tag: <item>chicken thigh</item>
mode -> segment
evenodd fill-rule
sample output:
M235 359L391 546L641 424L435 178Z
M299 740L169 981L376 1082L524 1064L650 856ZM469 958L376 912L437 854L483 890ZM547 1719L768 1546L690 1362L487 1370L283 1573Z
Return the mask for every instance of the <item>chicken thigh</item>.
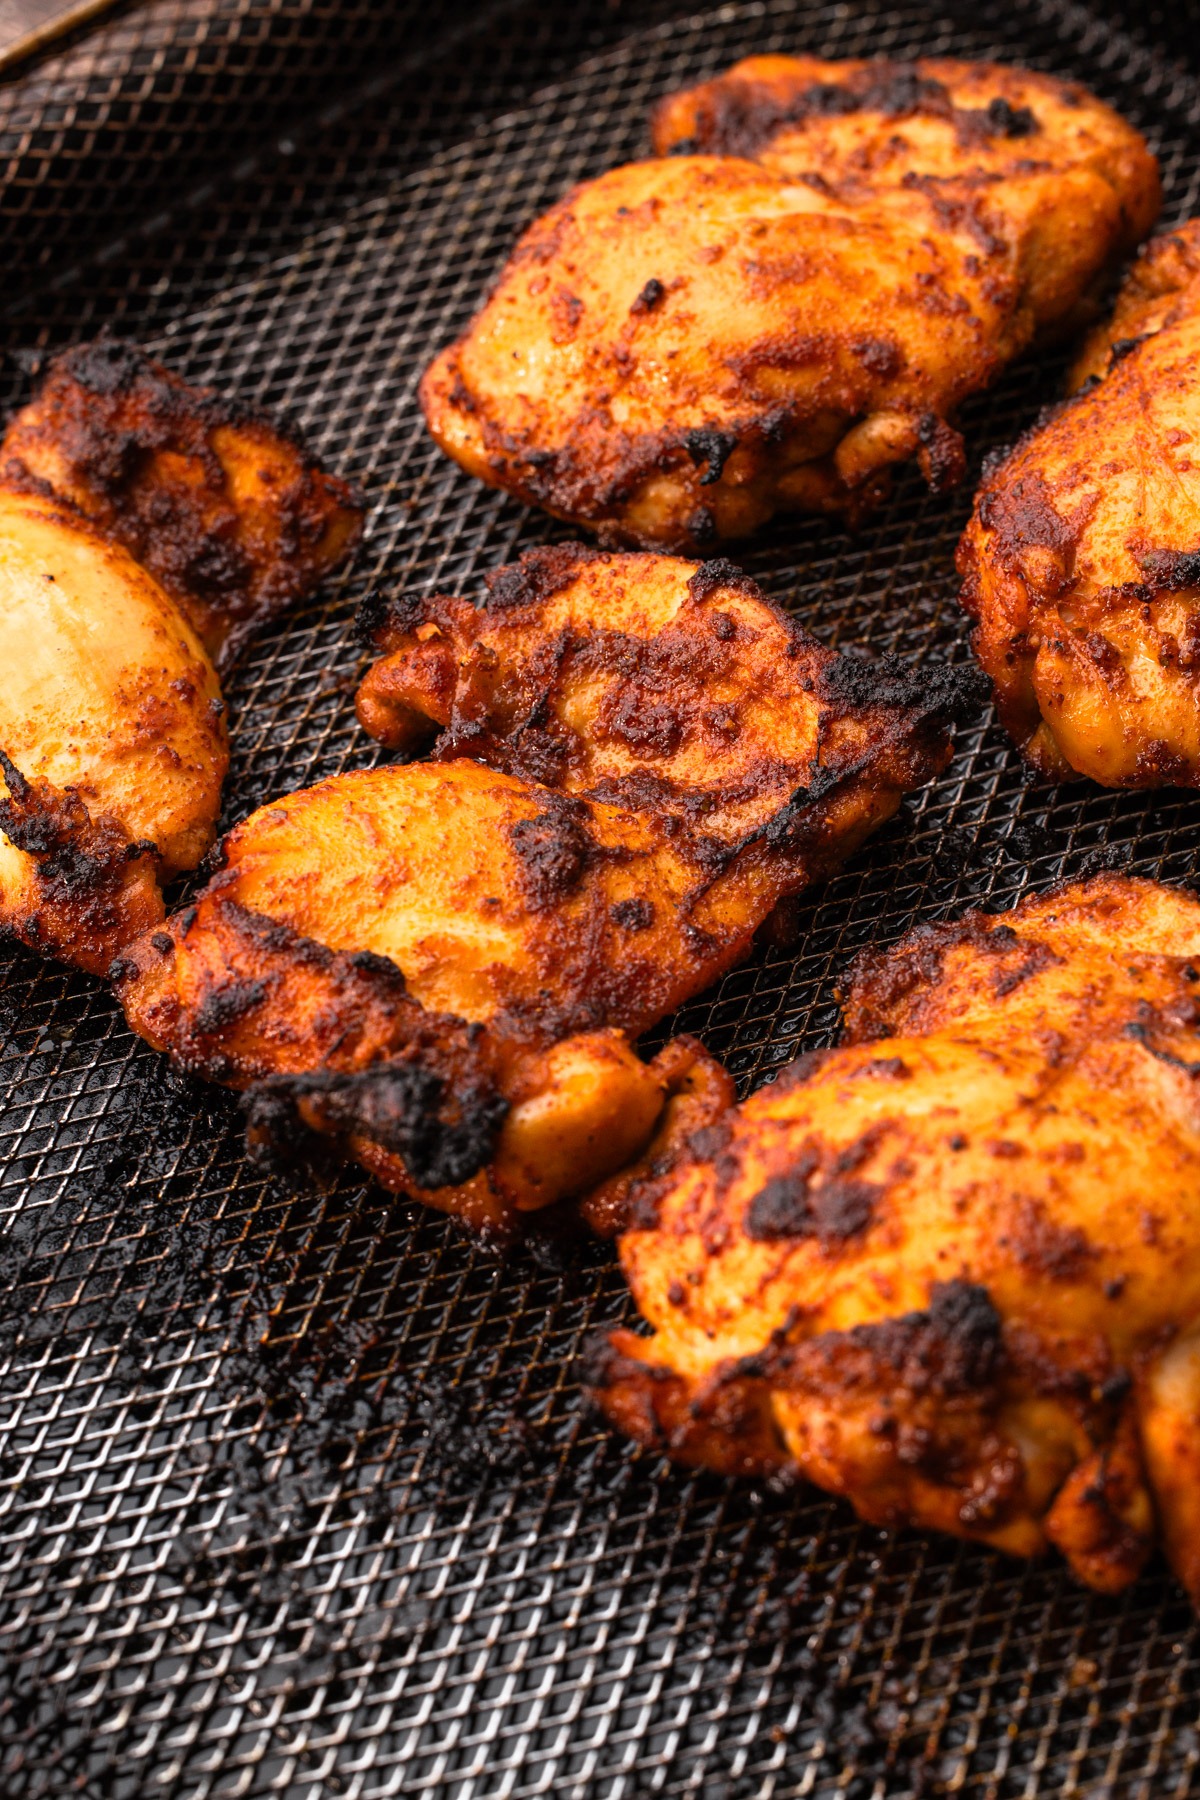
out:
M131 345L105 338L62 354L51 362L35 396L11 421L0 447L0 485L35 486L72 505L109 539L120 543L174 601L220 672L228 668L255 628L303 599L345 559L361 528L361 505L348 485L316 464L295 437L277 423L184 382Z
M653 134L659 158L623 166L579 187L528 229L479 315L429 369L420 390L428 426L442 448L476 476L616 541L687 550L754 531L779 509L861 511L881 494L889 465L916 456L935 489L955 482L965 466L953 411L1044 330L1065 327L1096 280L1151 228L1160 203L1158 168L1139 134L1077 84L992 65L931 61L903 64L755 58L659 107Z
M652 1337L618 1330L597 1349L590 1377L601 1406L623 1430L684 1460L730 1471L792 1470L849 1499L866 1520L936 1527L1026 1556L1056 1544L1085 1583L1110 1592L1127 1585L1158 1541L1200 1603L1200 905L1191 893L1108 875L1029 900L1010 913L921 929L891 951L868 953L851 973L842 1046L809 1055L693 1139L671 1168L638 1186L620 1257Z

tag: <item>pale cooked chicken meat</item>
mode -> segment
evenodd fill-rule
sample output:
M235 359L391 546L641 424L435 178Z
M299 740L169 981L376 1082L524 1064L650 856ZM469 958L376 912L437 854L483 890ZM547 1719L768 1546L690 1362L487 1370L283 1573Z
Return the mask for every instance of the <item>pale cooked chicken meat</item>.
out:
M164 916L160 883L196 865L214 838L228 748L215 662L257 615L302 595L349 545L359 514L346 487L316 470L265 421L237 415L127 347L103 341L56 360L38 396L9 425L0 462L0 927L32 947L100 974L119 947Z
M239 1087L264 1082L276 1113L289 1097L308 1125L340 1135L380 1179L479 1223L502 1227L518 1212L590 1191L713 1094L723 1104L725 1084L688 1049L642 1064L629 1041L744 956L775 905L834 866L948 757L947 721L962 698L957 677L852 661L822 649L731 568L571 548L534 553L493 577L482 608L446 596L368 611L368 630L387 654L364 683L359 711L389 742L409 747L444 724L432 761L339 776L261 809L225 839L222 866L197 903L136 944L118 970L118 991L134 1029L190 1067ZM373 1135L362 1094L379 1116L390 1066L402 1068L402 1100L422 1059L423 1030L469 1045L492 1099L491 1135L475 1133L473 1175L432 1183L429 1159L406 1162L398 1126ZM325 990L332 956L382 993L405 996L394 1026L364 1039ZM313 1079L341 1095L333 1113L313 1103Z
M478 317L427 371L420 394L430 429L443 449L479 478L618 541L685 549L752 532L779 509L859 511L879 496L888 466L916 455L935 488L957 480L964 464L953 411L1046 328L1062 328L1104 271L1151 228L1161 200L1157 167L1139 134L1077 84L994 65L933 61L901 64L753 58L658 108L653 136L660 158L620 167L576 189L527 231Z
M851 975L842 1046L809 1055L694 1139L672 1168L636 1189L621 1260L651 1337L619 1330L596 1351L591 1382L604 1409L625 1431L686 1461L729 1471L792 1470L849 1499L868 1521L936 1527L1026 1556L1055 1544L1086 1583L1113 1592L1133 1581L1157 1541L1196 1601L1200 1593L1200 903L1188 892L1111 875L1066 885L1006 913L922 928L891 951L867 953Z
M1112 316L1089 340L1074 374L1075 397L1024 438L986 477L959 551L964 606L978 620L974 647L994 683L1000 716L1032 763L1054 778L1080 773L1111 787L1200 786L1200 461L1196 446L1200 415L1196 369L1200 346L1200 220L1194 220L1149 244L1121 290Z

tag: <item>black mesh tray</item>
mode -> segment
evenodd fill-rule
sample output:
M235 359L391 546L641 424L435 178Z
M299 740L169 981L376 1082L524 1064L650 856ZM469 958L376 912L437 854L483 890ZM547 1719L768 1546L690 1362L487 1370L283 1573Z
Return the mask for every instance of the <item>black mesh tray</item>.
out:
M1026 1567L947 1539L874 1531L807 1487L787 1494L687 1474L617 1441L583 1410L573 1361L590 1331L631 1314L609 1249L525 1249L502 1261L451 1226L347 1178L329 1192L269 1179L246 1162L231 1097L181 1081L131 1035L101 985L6 952L0 1014L0 1793L4 1796L472 1800L781 1800L793 1796L1171 1796L1198 1791L1200 1638L1187 1605L1160 1565L1119 1601L1084 1593L1056 1562ZM842 3L382 5L360 0L164 0L125 13L1 92L4 404L25 393L30 351L113 323L198 379L294 414L331 465L363 479L371 501L368 539L348 577L257 646L228 685L236 745L227 821L274 793L376 758L352 719L352 609L366 587L461 588L556 528L467 480L426 440L412 398L423 363L465 320L520 226L575 180L641 150L651 101L751 50L999 56L1082 77L1146 129L1164 164L1168 220L1200 208L1200 114L1183 55L1200 40L1195 9L1119 22L1055 0L963 7ZM853 951L975 902L1004 906L1062 873L1117 862L1179 880L1195 873L1200 799L1032 785L998 730L966 732L952 768L807 905L798 953L763 952L671 1023L701 1033L748 1087L836 1030L835 980ZM826 522L787 521L741 559L827 642L920 658L966 659L951 559L972 491L935 501L906 476L885 512L855 539ZM974 458L1026 424L1062 376L1054 358L1012 371L965 419Z

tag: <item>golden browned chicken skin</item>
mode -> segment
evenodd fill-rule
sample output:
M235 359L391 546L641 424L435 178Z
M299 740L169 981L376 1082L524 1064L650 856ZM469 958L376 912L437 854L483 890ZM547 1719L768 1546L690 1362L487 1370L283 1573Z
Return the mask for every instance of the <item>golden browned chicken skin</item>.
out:
M867 953L851 973L842 1046L807 1056L693 1140L673 1167L637 1187L621 1260L652 1337L617 1331L596 1352L590 1380L602 1407L625 1431L684 1460L732 1472L792 1470L849 1499L868 1521L936 1527L1026 1556L1056 1544L1085 1583L1113 1592L1133 1581L1157 1541L1200 1603L1200 908L1191 893L1112 875L1064 886L1005 913L920 929L891 951Z
M1157 165L1139 134L1077 84L993 65L938 61L899 64L775 57L747 59L716 80L667 99L654 116L655 160L626 165L576 189L526 232L486 304L459 341L437 356L422 384L421 399L432 435L469 473L617 541L687 550L754 531L778 509L859 511L880 496L889 465L916 456L936 489L960 478L964 452L951 418L963 397L984 386L1041 331L1067 326L1096 279L1151 228L1161 202Z
M313 1129L336 1131L384 1183L498 1229L520 1212L589 1193L709 1104L725 1105L728 1085L687 1046L643 1065L629 1041L740 960L777 904L832 868L949 756L947 722L964 695L951 671L922 678L896 665L867 665L823 650L731 567L569 548L532 554L493 576L481 608L445 596L367 609L366 631L385 655L362 685L359 712L388 743L410 749L442 728L430 761L339 776L260 810L225 839L222 867L197 903L134 945L117 972L118 991L134 1029L196 1070L243 1087L269 1079L276 1113L290 1094ZM382 1091L391 1061L421 1060L410 1018L469 1046L498 1101L490 1133L473 1137L478 1173L437 1186L387 1138L348 1128L310 1103L310 1078L337 1074L341 1120L363 1118L348 1094ZM351 961L405 1003L382 1036L342 1030L340 1004L321 997L328 957ZM618 1196L589 1202L594 1223L613 1213Z
M119 947L163 917L160 883L196 865L213 840L229 752L215 663L228 657L255 619L302 595L349 548L360 514L347 488L306 463L295 446L263 420L238 415L208 394L190 388L132 348L104 341L67 353L52 364L40 392L7 428L0 464L0 927L32 946L95 973L104 973Z
M1033 765L1058 779L1076 772L1112 787L1200 786L1200 398L1195 377L1200 344L1200 219L1148 244L1121 290L1112 317L1090 336L1073 376L1076 396L1028 435L987 475L959 550L964 605L978 622L974 647L994 684L1000 716Z

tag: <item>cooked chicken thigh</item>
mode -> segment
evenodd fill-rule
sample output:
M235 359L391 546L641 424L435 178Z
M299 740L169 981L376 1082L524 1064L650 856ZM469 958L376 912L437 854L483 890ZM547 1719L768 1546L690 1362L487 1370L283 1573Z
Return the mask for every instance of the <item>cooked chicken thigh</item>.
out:
M444 724L432 761L340 776L262 808L227 838L221 868L197 903L136 944L117 970L118 991L134 1029L196 1070L243 1087L275 1075L273 1107L289 1092L312 1127L337 1132L384 1182L493 1227L557 1199L584 1194L638 1156L664 1127L695 1126L705 1094L725 1105L727 1084L685 1047L644 1066L629 1041L743 957L774 906L834 866L948 757L947 721L962 697L950 671L927 681L897 667L860 664L821 649L730 567L604 555L573 547L533 554L493 577L482 609L446 596L368 612L368 630L387 655L363 684L359 710L387 741L407 747ZM497 1104L491 1139L475 1134L476 1167L432 1193L425 1171L376 1134L352 1091L377 1096L391 1062L419 1060L421 1031L456 1034L480 1064ZM325 992L330 957L404 1002L393 1023L367 1039ZM341 1120L308 1104L310 1077L337 1074Z
M645 1151L671 1098L693 1092L692 1061L675 1047L667 1059L643 1065L618 1026L645 1024L704 978L705 963L675 917L693 872L649 822L617 809L587 806L472 762L385 768L337 777L260 810L225 839L222 869L198 901L134 944L112 972L133 1029L190 1071L241 1088L252 1087L252 1135L277 1145L297 1136L297 1125L338 1138L385 1186L411 1193L480 1227L505 1231L519 1214L593 1187ZM719 901L698 908L694 938L708 925L723 935L713 967L738 944L739 917ZM724 1099L726 1086L705 1067L701 1077Z
M809 1055L693 1141L671 1169L640 1185L620 1255L651 1338L620 1330L597 1353L592 1377L601 1405L622 1428L684 1460L731 1471L794 1470L848 1499L870 1521L938 1527L1024 1555L1057 1544L1084 1582L1111 1592L1133 1580L1158 1539L1196 1601L1200 1593L1200 905L1190 893L1108 875L1027 901L1011 913L921 929L890 952L867 954L851 975L842 1047Z
M229 752L214 661L258 611L301 595L353 535L357 513L344 486L305 466L296 450L261 420L240 419L131 350L103 342L59 359L39 396L8 427L0 471L0 924L32 947L102 974L120 946L164 916L159 883L195 865L213 840ZM322 549L301 524L326 517Z
M957 62L871 63L765 57L737 65L716 81L669 99L655 115L655 149L672 155L621 167L577 189L527 231L481 313L427 371L421 398L433 437L472 474L618 541L685 549L752 532L779 509L859 511L877 497L888 466L916 455L935 488L958 480L964 463L953 410L1046 328L1063 326L1095 279L1150 229L1160 205L1157 167L1139 134L1079 86L1026 72Z
M959 550L964 604L978 622L974 646L995 687L1000 715L1030 761L1052 777L1085 774L1109 787L1200 786L1200 461L1196 448L1200 411L1195 369L1200 348L1200 219L1152 241L1124 284L1112 318L1091 337L1075 372L1076 396L1024 439L986 478Z
M99 536L70 509L40 497L0 490L0 754L0 926L42 951L101 975L119 946L164 916L159 880L194 865L212 842L229 754L217 677L200 643L160 587L120 546Z

